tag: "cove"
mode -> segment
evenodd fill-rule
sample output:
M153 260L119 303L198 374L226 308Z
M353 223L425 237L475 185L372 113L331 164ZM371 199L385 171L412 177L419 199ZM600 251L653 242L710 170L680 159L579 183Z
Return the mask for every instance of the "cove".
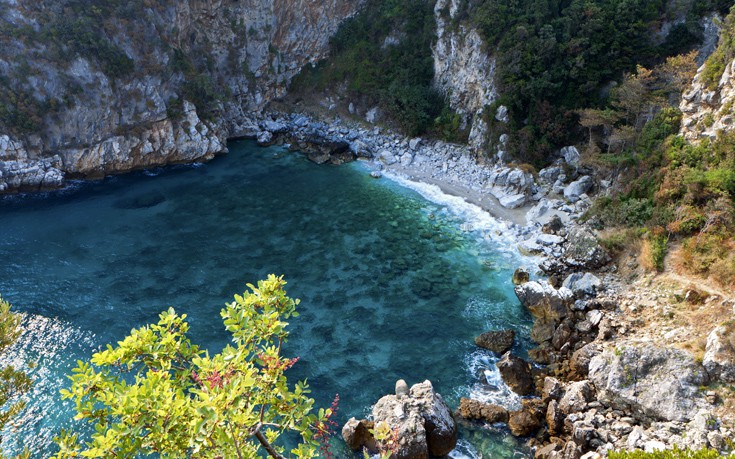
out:
M531 262L518 254L502 233L502 225L427 187L409 187L399 181L371 179L364 165L318 166L281 147L258 148L251 140L230 143L230 153L204 165L180 166L119 176L44 195L7 197L0 202L0 294L26 316L23 338L4 358L6 362L34 362L28 370L36 381L26 413L2 435L11 452L27 446L38 459L53 453L52 438L70 424L72 406L61 402L58 393L76 359L88 359L99 346L122 339L132 328L156 321L158 313L170 306L189 316L192 340L216 352L228 341L218 311L237 293L271 273L285 275L289 296L301 299L300 317L292 319L285 355L301 357L289 374L289 380L308 379L318 406L328 406L337 392L340 396L339 425L352 416L363 418L382 395L392 392L396 379L405 379L410 385L428 378L453 408L464 395L512 406L518 402L497 379L493 354L475 348L473 338L488 329L513 328L518 332L515 353L525 354L531 320L515 298L510 280L514 268ZM526 451L503 429L464 427L454 458L523 457ZM335 457L353 457L335 439Z

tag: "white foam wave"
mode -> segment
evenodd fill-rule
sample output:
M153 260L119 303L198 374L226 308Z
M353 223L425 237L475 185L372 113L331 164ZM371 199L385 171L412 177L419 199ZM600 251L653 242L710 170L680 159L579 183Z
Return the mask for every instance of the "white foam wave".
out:
M516 410L521 408L521 398L508 387L503 380L496 365L498 358L488 352L478 350L474 352L467 357L467 367L475 382L470 388L470 398L478 400L482 402L502 406L509 410Z
M497 219L488 212L477 205L468 202L463 198L447 194L436 185L414 181L400 175L389 172L384 172L383 176L405 187L417 192L425 199L438 205L446 207L449 212L461 219L460 228L464 231L474 233L486 241L492 243L495 249L502 253L504 257L515 259L524 266L537 266L541 258L522 255L518 249L519 240L517 231L513 229L513 224Z

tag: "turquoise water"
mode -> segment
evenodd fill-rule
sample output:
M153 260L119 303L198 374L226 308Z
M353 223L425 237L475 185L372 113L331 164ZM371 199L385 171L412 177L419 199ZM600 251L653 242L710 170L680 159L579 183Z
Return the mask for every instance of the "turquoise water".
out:
M192 339L216 351L228 341L218 311L236 293L272 272L286 276L289 295L301 299L300 317L292 320L286 355L302 357L288 376L308 380L318 404L327 407L337 392L341 398L338 422L366 415L380 396L391 392L399 377L411 384L429 379L454 408L466 394L510 405L518 403L496 379L493 355L477 349L471 340L487 329L510 327L520 332L516 351L524 354L530 321L513 294L510 278L514 268L525 263L502 233L503 226L470 207L426 187L414 190L388 179L372 180L363 165L317 166L279 147L259 148L249 141L230 143L230 153L205 165L175 167L120 176L46 195L5 198L0 203L0 294L28 316L22 341L3 359L19 364L33 362L29 370L37 380L27 412L2 435L9 451L25 445L39 458L53 452L52 439L62 427L70 427L70 406L59 401L58 392L75 360L89 357L98 346L121 339L134 327L156 321L158 313L171 305L190 317ZM465 428L455 457L516 457L524 453L503 428ZM335 442L339 457L350 456Z

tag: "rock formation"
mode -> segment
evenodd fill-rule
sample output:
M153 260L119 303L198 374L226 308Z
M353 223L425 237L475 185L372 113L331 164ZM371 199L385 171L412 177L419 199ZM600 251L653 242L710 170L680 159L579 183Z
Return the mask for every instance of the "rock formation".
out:
M373 407L372 414L375 425L386 422L395 436L390 440L396 442L391 447L392 457L398 459L425 459L445 456L455 448L458 434L452 413L440 395L435 392L430 381L413 385L409 391L405 382L401 380L396 383L396 394L383 396ZM350 447L355 450L364 447L370 448L375 439L364 435L365 422L352 419L343 428L342 435ZM383 450L388 447L385 442L377 442L378 449Z

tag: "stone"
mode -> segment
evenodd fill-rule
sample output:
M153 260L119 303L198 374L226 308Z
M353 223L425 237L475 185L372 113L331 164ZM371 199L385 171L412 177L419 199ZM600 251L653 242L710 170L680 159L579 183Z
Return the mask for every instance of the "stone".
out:
M496 364L503 380L514 392L520 395L529 395L533 393L535 389L535 385L532 373L529 364L524 360L511 354L510 352L506 352Z
M552 454L558 450L559 446L554 443L550 443L538 449L537 449L534 455L534 459L551 459L553 458Z
M505 105L501 105L497 108L495 118L498 122L507 123L509 122L509 113L508 109Z
M581 160L581 155L576 147L572 146L563 147L560 151L561 156L562 156L567 164L573 167L579 167Z
M562 434L564 425L564 415L559 409L557 400L551 400L548 405L546 414L545 418L547 425L548 430L550 435L555 436Z
M397 159L390 151L387 150L383 150L379 152L378 156L379 160L386 164L387 165L392 165L399 161Z
M262 131L257 134L257 141L258 145L263 146L267 146L272 144L273 134L272 132L268 131Z
M564 224L560 216L555 214L551 218L547 223L542 226L542 232L549 234L557 234L564 228Z
M547 319L551 321L562 319L567 316L567 308L573 299L573 295L571 291L565 288L557 289L553 288L549 283L544 281L539 282L531 281L520 285L516 286L514 290L518 298L524 307L529 310L534 317L538 319Z
M553 234L543 233L538 235L536 239L537 243L543 246L550 247L561 245L565 240L563 237Z
M563 173L563 169L558 166L551 166L540 170L538 175L540 180L548 184L554 184L559 178Z
M567 237L567 242L564 247L565 249L562 261L566 266L576 269L592 270L601 268L610 262L611 258L600 244L591 229L585 226L572 226Z
M509 412L508 426L511 433L515 436L523 437L532 435L542 427L542 422L545 412L543 403L537 399L522 399L522 409Z
M515 285L522 285L530 280L530 273L526 270L522 268L517 268L514 272L512 279L512 283Z
M575 202L579 200L581 195L585 194L591 190L594 184L593 179L589 176L583 176L571 183L564 188L563 193L564 197L571 202Z
M461 398L458 412L462 418L470 420L481 420L492 424L497 423L507 423L509 415L506 409L497 405L483 403L476 400L465 398Z
M564 394L559 402L559 411L565 416L584 411L588 403L592 401L595 394L595 390L590 381L585 380L571 383L565 388Z
M634 346L626 346L622 348L609 348L592 358L589 364L589 378L598 390L598 400L615 408L631 409L652 420L669 421L685 421L700 408L707 405L698 388L708 383L707 373L701 363L696 362L692 355L677 349L657 347L651 344Z
M382 177L382 172L377 170L370 172L370 176L373 178L378 179Z
M401 379L396 382L395 391L396 396L400 397L409 395L409 388L405 380Z
M562 383L557 379L553 377L545 377L544 380L542 392L542 400L559 400L563 396L564 392L564 387Z
M386 422L395 430L397 441L392 457L398 459L425 459L431 456L445 456L456 446L458 431L451 412L441 396L435 392L430 381L425 381L411 387L407 396L388 395L381 398L373 408L372 412L374 423Z
M418 138L414 138L409 141L409 148L413 151L419 150L418 149L421 144L422 140L423 139Z
M724 383L735 383L735 325L730 324L717 327L708 335L703 361L703 365L711 379L720 381Z
M487 178L484 186L486 190L496 198L497 198L502 206L508 208L516 208L522 206L528 201L534 181L533 176L529 173L516 168L504 167L496 167L490 171Z
M475 338L475 345L494 352L498 354L502 354L510 350L513 344L515 336L515 331L511 330L502 330L498 331L488 331Z
M583 299L595 296L603 283L601 281L598 277L591 273L581 273L577 272L569 275L564 281L562 285L571 290L574 295L577 299Z
M380 112L378 107L373 107L366 112L365 118L367 122L373 124L377 122L379 120L380 116Z
M374 424L372 421L362 420L358 420L353 417L349 419L342 429L342 436L349 448L354 451L360 450L364 447L371 451L377 451L377 445L374 437L370 430L374 429Z
M596 343L588 343L573 353L569 361L569 365L570 369L576 377L583 378L587 377L589 370L589 365L593 357L599 354L601 351Z

